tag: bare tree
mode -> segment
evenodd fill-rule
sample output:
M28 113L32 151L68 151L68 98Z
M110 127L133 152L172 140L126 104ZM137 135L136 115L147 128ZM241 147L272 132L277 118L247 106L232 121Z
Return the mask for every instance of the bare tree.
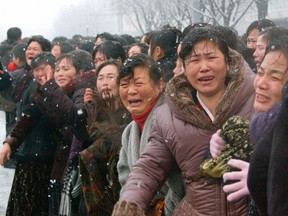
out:
M144 0L146 1L140 0L126 0L120 1L114 0L113 4L121 11L120 13L127 16L134 27L139 31L143 33L157 29L158 29L162 26L167 24L170 23L171 19L167 14L165 11L166 1L164 0Z
M193 8L193 10L198 12L199 13L204 17L203 21L206 22L211 23L215 25L219 25L235 27L251 7L254 2L254 0L201 0L201 4L202 10L199 11L197 8Z
M268 4L269 0L255 0L256 5L258 12L258 19L262 19L267 17L268 11Z
M118 4L118 8L122 9L122 14L126 15L134 26L142 33L153 30L158 29L165 24L169 24L180 29L190 24L200 21L210 23L214 25L219 25L235 27L246 13L251 7L255 0L194 0L145 0L147 1L139 0L130 0L118 1L114 0L114 4Z

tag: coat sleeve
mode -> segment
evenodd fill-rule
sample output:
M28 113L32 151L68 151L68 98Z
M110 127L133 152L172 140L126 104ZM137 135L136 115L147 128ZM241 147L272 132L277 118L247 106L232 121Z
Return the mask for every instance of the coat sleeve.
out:
M12 73L4 72L4 73L0 75L0 88L1 96L11 102L15 102L14 97L15 92L21 80L24 73L25 73L24 69L20 69Z
M286 215L288 211L288 187L287 183L288 177L288 171L287 167L288 163L288 105L288 84L286 84L283 93L283 99L281 108L279 113L276 119L274 128L273 132L271 152L270 165L269 163L267 186L268 194L267 192L268 200L268 215Z
M12 85L12 80L13 80L11 76L10 76L8 72L3 72L3 74L0 74L0 91L2 91L8 88Z
M58 86L54 80L50 80L38 89L38 94L34 99L36 103L45 114L48 115L52 122L56 128L61 128L63 125L68 124L72 126L73 132L77 138L81 141L88 137L88 133L86 129L87 122L86 121L87 114L84 105L83 96L84 98L84 89L76 90L71 98L64 92L62 88Z
M128 125L125 129L122 136L122 140L121 141L122 145L119 156L119 160L117 164L117 168L119 181L122 187L124 186L128 178L128 176L131 171L129 167L127 153L126 148L127 150L127 145L128 141L126 136L128 132L131 125Z
M140 158L133 167L133 168L124 187L121 195L120 200L124 200L129 202L133 202L145 209L148 207L150 202L156 193L164 183L174 163L174 159L172 154L170 150L166 145L165 141L162 137L163 132L161 126L162 124L158 122L157 115L157 111L153 118L152 127L148 145L142 154Z
M261 212L266 215L267 211L267 185L268 171L270 159L271 147L271 143L273 134L273 130L270 126L265 132L265 134L259 141L256 145L250 159L250 162L248 174L247 185L250 193L258 207ZM261 190L258 189L261 188Z
M37 122L37 118L34 116L24 114L20 119L20 120L16 122L16 124L4 142L7 142L10 146L12 150L12 151L16 151L17 147L18 149L19 147L25 138L31 133L35 126Z

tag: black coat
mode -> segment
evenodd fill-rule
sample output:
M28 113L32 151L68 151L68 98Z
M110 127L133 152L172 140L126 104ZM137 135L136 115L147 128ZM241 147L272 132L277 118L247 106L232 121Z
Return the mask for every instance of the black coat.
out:
M288 83L283 90L283 100L279 112L262 137L256 145L251 158L248 176L248 187L252 196L263 215L288 215L288 171L287 167L288 163L288 90Z
M22 160L53 160L54 154L56 147L56 142L54 138L54 130L51 126L47 118L43 117L40 110L32 104L31 89L34 84L35 85L31 71L27 67L11 73L4 72L1 76L0 83L0 90L3 97L15 103L16 103L16 111L17 121L6 140L10 145L15 157Z
M72 83L67 88L63 89L56 83L54 79L50 80L40 87L40 86L33 90L33 100L39 109L48 117L50 121L56 129L57 145L51 178L58 180L61 179L68 161L70 151L74 135L80 142L82 142L89 137L86 127L86 117L87 117L84 106L84 99L85 87L95 86L96 77L94 72L86 72L83 76L79 77Z

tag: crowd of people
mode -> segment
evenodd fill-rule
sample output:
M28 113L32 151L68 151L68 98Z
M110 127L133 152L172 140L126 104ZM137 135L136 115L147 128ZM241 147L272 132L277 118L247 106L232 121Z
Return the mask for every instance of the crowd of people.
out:
M93 38L75 35L71 40L61 35L50 41L40 34L23 39L21 28L11 27L7 32L7 39L0 44L0 105L6 116L6 136L0 154L0 165L11 167L8 162L14 161L15 173L6 212L6 216L37 215L64 216L147 215L151 216L174 215L218 215L245 215L252 216L288 214L288 204L287 188L288 172L286 166L288 159L287 137L288 101L288 29L277 26L268 19L252 21L243 37L239 35L235 29L222 26L213 26L207 23L197 23L189 25L182 31L168 25L137 38L127 34L115 35L104 32Z

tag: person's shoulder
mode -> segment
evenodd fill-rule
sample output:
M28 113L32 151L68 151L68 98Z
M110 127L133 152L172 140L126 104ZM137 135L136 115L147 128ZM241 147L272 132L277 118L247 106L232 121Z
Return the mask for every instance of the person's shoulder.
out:
M166 103L165 103L161 105L155 109L154 114L154 120L158 121L161 125L163 123L160 123L164 121L166 122L167 120L172 118L171 115L171 111L169 107Z

